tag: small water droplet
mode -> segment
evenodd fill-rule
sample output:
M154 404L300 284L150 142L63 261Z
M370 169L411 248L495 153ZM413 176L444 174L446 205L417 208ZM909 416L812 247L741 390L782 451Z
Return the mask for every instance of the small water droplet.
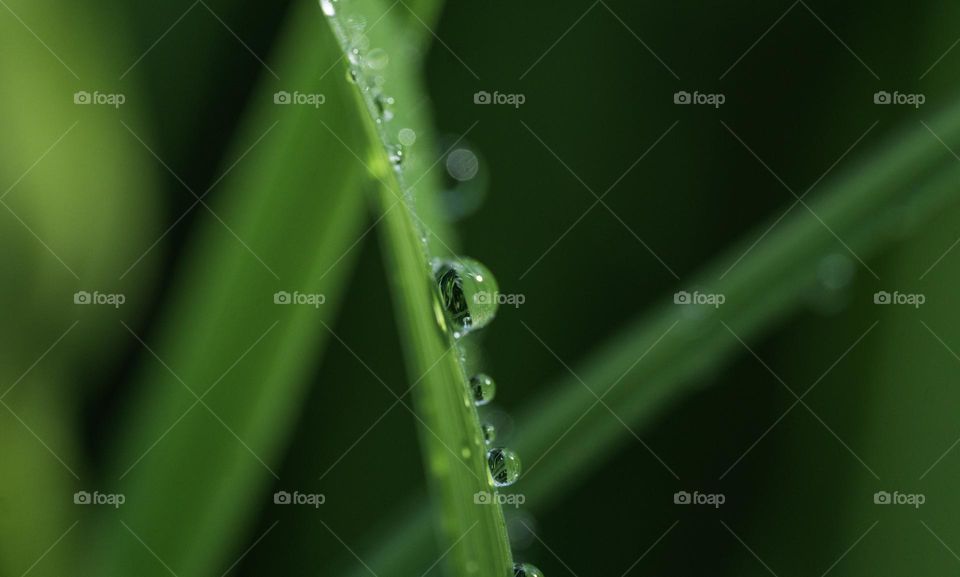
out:
M417 136L415 131L409 128L404 128L399 131L398 135L398 139L400 143L406 146L412 146L416 141Z
M490 450L487 454L487 461L490 474L494 485L498 487L503 487L511 485L519 478L521 467L521 463L519 457L511 450L504 448L496 448Z
M395 167L399 167L403 162L405 158L405 154L402 145L396 144L387 145L388 154L390 161Z
M471 150L464 148L460 148L453 151L447 156L446 165L447 170L451 177L461 182L467 181L473 179L477 174L479 170L479 161L477 157Z
M393 97L384 95L382 92L379 92L374 95L374 100L377 110L377 118L388 122L393 119L394 115L393 106L395 102Z
M346 76L347 80L352 84L357 84L359 76L358 72L353 67L349 67L347 71Z
M461 450L461 455L463 459L469 459L472 454L471 450L470 448L465 446Z
M494 425L490 423L483 423L481 426L483 437L486 444L491 444L495 441L496 437L496 429Z
M496 392L496 385L494 380L486 374L481 373L470 377L470 387L472 391L474 401L477 406L485 405L492 401Z
M320 4L323 12L326 16L330 17L335 16L336 12L336 0L320 0Z
M435 265L435 278L438 284L442 306L449 316L454 330L454 336L458 338L471 331L486 326L495 317L498 303L496 297L498 286L493 276L486 267L474 260L465 258L451 261L438 261Z
M389 56L387 52L380 48L374 48L368 52L366 62L368 67L374 70L382 70L387 67L389 60Z
M516 563L513 568L513 577L543 577L543 572L533 565L526 563Z

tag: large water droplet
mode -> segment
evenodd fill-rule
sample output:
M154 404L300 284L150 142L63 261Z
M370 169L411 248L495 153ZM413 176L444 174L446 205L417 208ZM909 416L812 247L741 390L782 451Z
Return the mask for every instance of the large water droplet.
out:
M320 0L320 4L323 12L326 16L330 17L335 16L336 12L335 0Z
M494 425L490 423L483 423L481 426L483 437L486 444L491 444L495 441L496 437L496 429Z
M472 259L458 259L453 261L440 261L435 266L435 277L439 288L442 305L449 317L454 330L454 336L458 338L472 330L486 326L495 317L498 304L496 296L499 288L493 276L485 266Z
M519 478L521 467L521 463L519 457L511 450L504 448L496 448L490 450L487 454L487 459L489 471L494 485L498 487L503 487L511 485Z
M513 568L513 577L543 577L544 575L542 571L533 565L526 563L516 563Z
M492 401L495 395L496 389L496 385L494 380L486 374L481 373L470 377L470 387L473 394L473 400L477 406L485 405Z

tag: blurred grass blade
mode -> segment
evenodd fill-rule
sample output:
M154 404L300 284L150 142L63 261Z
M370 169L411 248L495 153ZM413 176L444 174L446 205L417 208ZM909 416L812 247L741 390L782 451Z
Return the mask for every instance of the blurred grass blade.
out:
M850 248L852 260L871 258L898 237L916 230L956 198L960 180L960 164L924 126L916 126L895 138L873 156L832 181L810 206L816 216L798 207L751 250L747 251L770 225L759 227L702 273L687 287L727 296L721 309L704 308L692 317L690 308L672 305L672 297L593 353L576 371L543 388L547 393L531 401L515 417L524 424L525 435L517 439L517 451L538 460L534 469L520 480L532 506L545 510L607 460L620 447L633 440L620 421L602 410L591 411L600 395L635 432L652 423L676 401L711 382L707 377L744 348L719 320L728 320L738 336L748 341L772 327L803 304L805 295L817 284L817 265L828 255L847 251L837 236ZM415 511L384 533L398 536L384 545L373 556L410 571L430 565L432 548L423 534L429 519ZM960 102L927 124L944 141L960 138ZM560 438L563 451L550 452ZM836 237L824 228L824 222L832 229ZM576 434L567 434L574 423Z
M127 503L117 512L102 510L94 574L106 576L128 575L134 566L138 575L203 576L222 573L243 551L233 551L258 508L273 505L264 494L280 464L279 457L296 419L311 371L318 363L328 336L323 329L340 305L364 220L366 202L354 161L323 128L325 121L350 142L362 139L349 96L331 76L321 83L317 73L334 63L340 54L314 3L303 3L294 8L274 65L282 80L269 79L254 94L251 114L226 162L236 165L211 198L213 216L205 213L173 292L172 303L157 334L129 334L144 345L135 403L122 429L104 490L124 492ZM278 91L327 94L322 107L274 103ZM275 304L275 292L324 294L325 305Z
M432 152L415 158L417 151L429 150L426 119L416 113L423 96L416 51L410 48L420 30L409 30L410 22L391 14L391 7L377 0L346 0L322 3L348 62L348 74L355 80L358 106L364 111L370 145L361 158L379 184L378 197L383 249L416 407L427 471L439 499L447 562L453 574L505 575L513 562L500 505L477 506L474 495L491 490L486 461L486 449L458 347L450 333L438 327L439 312L428 253L423 238L428 236L435 246L430 254L452 256L432 228L431 204L437 191L435 179L431 178ZM417 132L417 148L401 148L395 132L404 126ZM375 49L381 62L383 50L389 58L389 66L368 66L365 60ZM368 27L356 26L357 22L376 23ZM394 567L383 568L394 575Z

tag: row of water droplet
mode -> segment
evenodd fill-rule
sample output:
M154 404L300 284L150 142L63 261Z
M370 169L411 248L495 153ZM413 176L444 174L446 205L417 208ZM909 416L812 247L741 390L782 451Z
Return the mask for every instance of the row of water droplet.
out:
M373 117L398 181L403 189L408 201L412 203L412 191L406 189L403 168L408 148L416 142L417 134L411 128L400 128L395 135L387 127L394 118L395 99L384 91L385 78L383 74L389 64L389 54L381 48L370 48L369 38L365 35L366 19L343 10L346 0L319 0L322 11L329 20L345 51L348 62L347 80L357 85ZM497 284L489 270L477 261L466 258L432 261L434 278L438 292L438 323L457 339L490 323L497 313ZM471 212L479 204L486 179L481 177L472 187L465 187L479 174L479 160L470 149L461 148L448 153L446 170L455 184L450 189L463 194L455 195L448 192L441 198L449 218L455 219ZM484 422L481 426L482 443L486 448L486 459L490 483L495 487L506 487L516 482L520 474L520 459L513 450L495 445L497 431L492 423ZM480 407L492 402L496 392L496 383L489 375L478 373L469 378L466 402ZM512 568L513 577L542 577L542 572L532 565L517 563ZM425 229L420 231L428 257Z

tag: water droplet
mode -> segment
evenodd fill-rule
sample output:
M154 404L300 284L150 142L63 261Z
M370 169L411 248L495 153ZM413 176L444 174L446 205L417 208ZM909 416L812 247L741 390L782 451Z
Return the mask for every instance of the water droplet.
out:
M486 374L481 373L470 377L470 387L472 391L474 401L477 406L485 405L492 401L495 395L496 389L496 385L494 380Z
M453 261L441 261L435 264L435 277L438 284L442 305L449 316L454 332L454 336L458 338L471 331L485 326L496 316L497 306L496 294L499 287L489 270L477 261L470 259L458 259Z
M357 84L359 76L358 72L353 67L349 67L347 71L346 76L347 80L352 84Z
M446 165L447 170L451 177L461 182L467 181L473 179L477 174L479 170L479 161L477 157L470 149L460 148L453 151L447 156Z
M492 444L496 438L496 429L494 425L490 423L484 423L480 426L482 431L484 440L487 445Z
M399 167L403 162L405 158L405 154L402 145L397 144L387 145L388 156L391 162L395 167Z
M393 119L394 115L393 108L395 101L393 97L384 95L382 92L377 92L374 96L373 100L377 110L376 111L378 121L382 120L388 122Z
M320 4L323 12L326 16L330 17L335 16L336 12L335 0L320 0Z
M543 577L543 572L533 565L525 563L516 563L513 568L513 577Z
M469 459L472 454L470 448L465 446L461 450L461 455L463 459Z
M368 67L374 70L381 70L387 67L389 60L389 56L387 52L380 48L371 49L367 54L367 58L366 62Z
M516 453L506 448L496 448L490 450L487 454L487 460L490 473L494 485L498 487L503 487L511 485L519 478L521 466L520 460Z
M398 139L400 143L406 146L412 146L416 141L417 136L415 131L409 128L404 128L399 131L398 135Z

